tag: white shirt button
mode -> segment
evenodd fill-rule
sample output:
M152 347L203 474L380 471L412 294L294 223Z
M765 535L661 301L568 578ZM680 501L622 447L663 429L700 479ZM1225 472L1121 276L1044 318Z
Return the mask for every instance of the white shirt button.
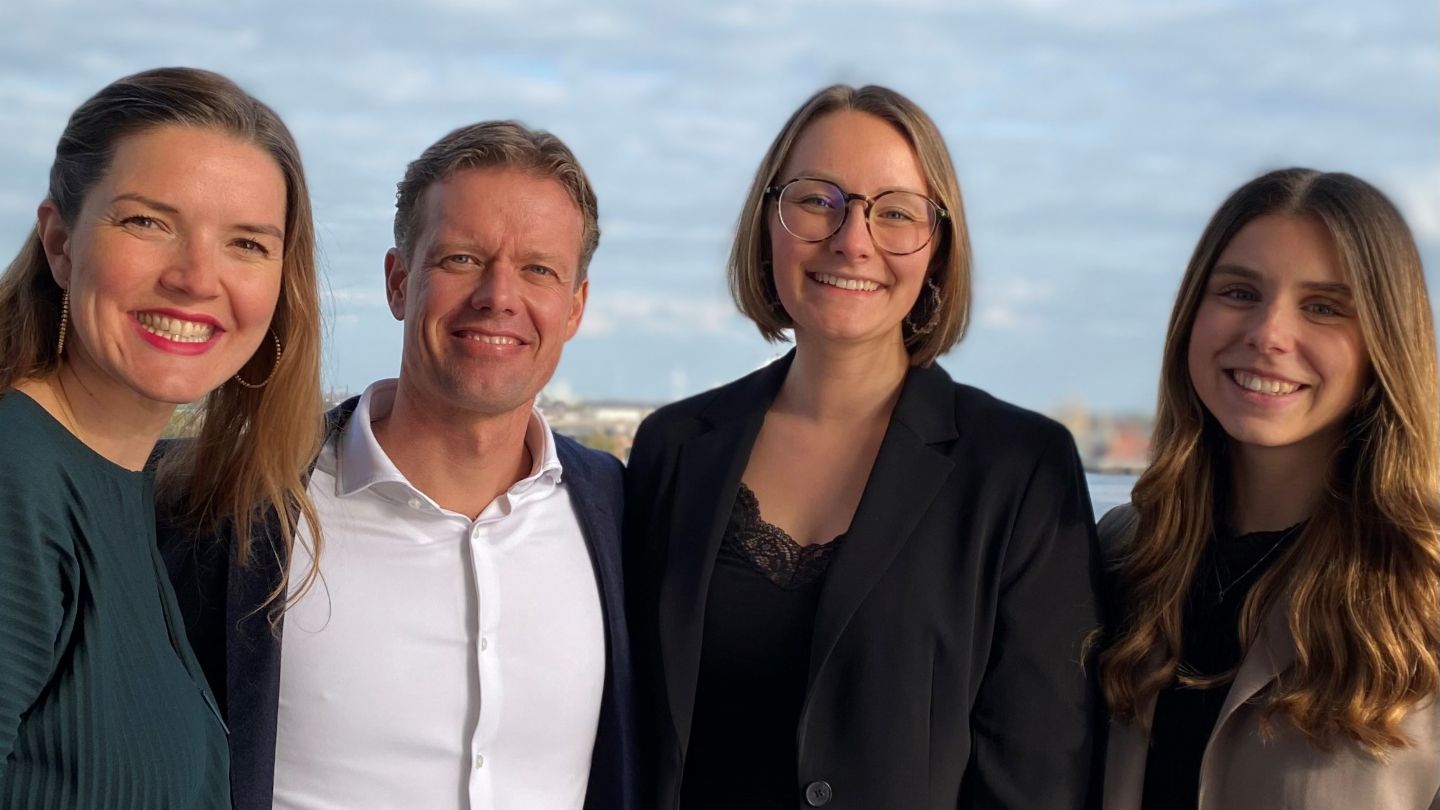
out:
M417 498L412 497L407 502L409 507L417 510L421 508L422 502Z
M479 643L479 647L482 652L488 650L488 638L482 637Z
M484 764L484 757L480 754L476 754L474 760L474 767L478 769L482 768Z

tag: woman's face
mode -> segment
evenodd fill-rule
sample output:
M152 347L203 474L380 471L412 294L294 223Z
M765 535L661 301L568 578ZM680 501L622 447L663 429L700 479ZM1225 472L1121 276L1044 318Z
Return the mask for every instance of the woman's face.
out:
M902 343L902 321L918 300L937 240L933 238L921 249L903 256L878 250L867 227L863 202L850 202L844 223L834 235L820 242L806 242L788 233L779 220L779 203L771 202L767 213L775 284L779 299L794 322L797 341L818 340L852 344L883 342ZM842 110L815 119L802 132L774 185L781 186L798 177L826 179L844 192L873 198L885 191L902 190L929 197L930 193L915 152L900 131L878 117L852 110Z
M69 290L70 323L63 360L92 396L135 396L158 403L175 404L192 401L225 383L265 342L280 290L286 215L286 181L277 163L259 148L215 129L164 125L120 140L105 176L88 192L74 226L65 226L51 203L41 204L40 231L56 281Z
M1243 227L1222 252L1209 276L1191 331L1188 358L1190 377L1200 399L1234 442L1257 447L1287 447L1319 442L1330 448L1339 441L1345 417L1359 399L1369 376L1369 360L1355 312L1353 296L1327 231L1313 218L1272 213L1255 219Z

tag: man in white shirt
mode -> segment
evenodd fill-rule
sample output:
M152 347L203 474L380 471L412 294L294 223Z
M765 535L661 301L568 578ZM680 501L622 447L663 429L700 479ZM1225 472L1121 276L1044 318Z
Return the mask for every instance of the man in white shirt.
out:
M236 809L334 810L359 808L625 810L638 807L632 686L620 564L621 471L618 461L553 433L534 403L582 319L588 288L586 268L599 240L596 198L579 163L559 139L512 122L486 122L451 132L412 162L398 187L394 246L384 260L390 310L405 326L399 379L380 381L328 414L329 435L308 483L321 528L318 554L308 525L288 564L262 559L247 567L212 560L189 571L166 552L178 591L225 588L225 610L187 609L187 623L231 726L232 794ZM291 600L278 640L255 610L284 578ZM224 634L223 662L215 634Z

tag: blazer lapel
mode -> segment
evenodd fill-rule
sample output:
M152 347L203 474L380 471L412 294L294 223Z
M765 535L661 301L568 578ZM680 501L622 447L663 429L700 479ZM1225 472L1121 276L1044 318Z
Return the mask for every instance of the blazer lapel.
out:
M813 684L853 614L907 542L954 467L954 462L933 444L950 442L959 437L955 422L953 382L941 368L933 367L911 369L876 457L863 494L842 548L834 557L819 599L812 642L809 682ZM808 703L799 725L804 729Z
M705 607L715 560L753 444L793 357L793 351L751 378L751 383L714 400L699 416L713 426L684 442L679 450L669 551L670 559L660 586L658 620L666 690L675 733L683 756L688 745L703 633Z
M230 731L232 797L237 810L271 806L278 709L281 646L278 625L272 633L268 610L259 609L284 569L284 562L268 552L269 541L263 530L255 532L254 540L261 545L248 567L232 562L229 569L225 627L227 715ZM270 525L274 535L278 537L278 529Z
M1125 723L1110 720L1107 732L1107 746L1103 776L1103 807L1107 810L1140 810L1143 799L1144 776L1148 761L1150 741L1140 728L1151 726L1158 697L1152 695L1146 704L1137 708L1137 715L1133 722ZM1157 653L1151 653L1149 666L1158 667L1163 657Z
M260 610L272 589L282 582L289 563L278 541L280 536L277 517L273 512L252 531L252 555L246 566L231 557L227 575L227 593L224 630L226 639L226 712L230 733L232 799L236 810L270 808L272 803L281 669L281 639L283 615L272 631L268 610ZM354 397L325 413L326 442L332 441L345 427L360 398Z
M606 650L606 671L594 752L584 806L586 810L625 807L625 796L634 794L637 788L632 782L630 753L634 746L633 715L631 661L629 638L625 628L623 605L623 577L620 558L619 517L611 507L612 499L602 489L605 485L578 445L558 434L555 438L557 454L563 468L568 494L593 566L604 619Z
M1212 744L1221 728L1241 706L1251 700L1272 681L1292 665L1297 653L1289 630L1287 612L1288 600L1282 594L1268 608L1258 636L1243 660L1228 693L1210 738Z

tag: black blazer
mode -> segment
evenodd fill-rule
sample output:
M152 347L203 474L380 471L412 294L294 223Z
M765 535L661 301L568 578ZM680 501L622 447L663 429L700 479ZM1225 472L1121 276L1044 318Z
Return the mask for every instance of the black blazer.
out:
M796 733L799 755L793 806L895 810L931 808L1078 808L1090 801L1093 727L1099 711L1093 684L1078 664L1083 637L1097 625L1098 551L1091 508L1074 441L1061 425L954 382L934 365L910 370L843 547L831 561L815 619L806 699ZM641 424L627 470L626 547L632 629L645 705L654 807L677 808L691 724L708 589L716 555L753 444L794 353L722 388L661 408Z
M230 542L224 537L195 538L170 524L161 508L157 523L159 543L186 622L187 633L230 729L231 793L235 810L270 810L272 802L281 658L281 641L258 608L281 579L285 567L280 548L269 539L278 532L272 513L268 525L256 526L255 549L250 566L233 565ZM585 806L585 810L634 810L640 806L634 683L629 636L624 613L624 593L619 534L623 498L620 464L612 457L585 447L557 433L555 441L567 488L594 565L606 632L606 675ZM342 432L358 402L357 396L326 413L327 440Z

